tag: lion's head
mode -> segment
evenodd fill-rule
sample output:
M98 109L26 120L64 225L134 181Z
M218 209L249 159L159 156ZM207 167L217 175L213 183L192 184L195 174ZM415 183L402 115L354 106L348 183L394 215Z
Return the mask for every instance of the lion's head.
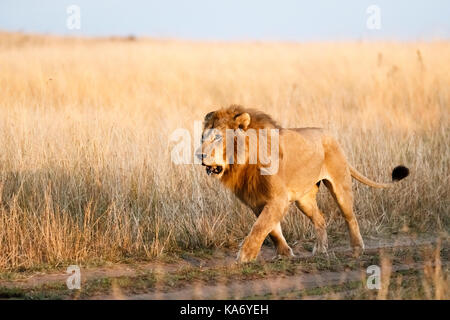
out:
M250 109L246 109L237 105L233 105L229 107L210 112L204 117L201 146L196 152L196 156L200 159L205 167L208 175L213 175L219 179L235 165L246 165L253 164L257 166L261 163L258 157L258 147L261 136L259 133L260 129L277 129L281 127L267 114ZM242 141L242 146L238 141Z

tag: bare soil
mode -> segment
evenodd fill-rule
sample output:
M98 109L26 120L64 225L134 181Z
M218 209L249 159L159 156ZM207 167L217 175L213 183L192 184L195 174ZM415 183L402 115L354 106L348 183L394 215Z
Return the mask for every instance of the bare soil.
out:
M314 257L298 243L292 247L297 258L286 261L274 261L274 248L263 245L257 264L258 270L235 265L235 250L217 250L206 257L187 254L174 263L157 262L133 264L123 264L107 267L82 269L82 287L94 281L105 281L110 284L101 290L96 290L82 295L62 289L68 276L65 272L37 273L27 277L16 276L16 280L0 280L0 288L38 291L60 286L57 294L62 298L101 299L214 299L277 298L290 297L290 293L317 288L325 288L366 281L367 276L366 267L372 263L371 259L381 253L396 250L411 250L409 254L404 254L392 259L389 267L391 273L413 270L423 270L430 261L410 258L422 255L425 247L430 252L436 248L445 248L440 255L439 266L443 271L447 280L448 267L447 238L432 236L413 237L409 236L397 236L393 239L366 239L365 258L355 264L348 245L338 245L331 247L327 256ZM156 274L159 278L170 277L176 280L159 284L146 285L138 289L133 287L133 282L122 285L114 279L132 279L149 274ZM318 294L303 295L303 298L312 299L331 298L317 290ZM266 267L275 263L285 269L267 269ZM340 261L340 267L336 268L332 261ZM222 277L214 276L223 272L229 274ZM352 292L352 288L342 291L348 294ZM199 278L197 274L212 274ZM433 266L437 261L431 261ZM314 266L311 270L308 266Z

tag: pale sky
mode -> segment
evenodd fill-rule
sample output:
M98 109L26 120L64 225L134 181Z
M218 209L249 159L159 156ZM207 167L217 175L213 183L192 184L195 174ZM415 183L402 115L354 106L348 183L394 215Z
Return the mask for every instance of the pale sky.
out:
M122 1L116 0L0 0L0 30L65 35L108 36L125 36L129 35L200 40L263 40L302 41L379 39L392 40L426 40L450 38L450 0L444 0L318 0L314 1L276 0L176 0L145 1L131 0ZM68 30L66 23L68 16L66 12L67 7L73 4L81 9L81 28L77 30ZM369 14L365 12L370 5L377 5L380 9L381 30L369 30L366 25Z

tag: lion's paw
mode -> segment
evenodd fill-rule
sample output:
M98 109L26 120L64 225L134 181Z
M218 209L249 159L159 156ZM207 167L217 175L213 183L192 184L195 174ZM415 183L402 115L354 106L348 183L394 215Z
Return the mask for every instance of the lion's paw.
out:
M250 262L256 260L257 256L257 252L256 254L248 253L244 250L241 249L238 253L236 261L238 263L245 263Z
M360 246L354 246L352 249L352 253L353 257L358 258L363 254L364 250L364 245Z
M287 247L277 248L277 257L289 257L287 258L295 257L295 256L292 250L289 246L285 246Z
M316 243L313 249L312 253L313 257L315 255L323 254L324 255L328 255L328 249L326 245L320 245Z

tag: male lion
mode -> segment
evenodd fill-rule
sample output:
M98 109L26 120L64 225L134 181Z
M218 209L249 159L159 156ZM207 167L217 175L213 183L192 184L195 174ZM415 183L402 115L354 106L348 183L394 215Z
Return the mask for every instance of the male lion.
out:
M352 177L369 186L379 188L386 188L409 175L407 167L399 166L392 171L392 182L383 184L375 182L364 176L349 164L338 142L325 130L318 128L296 128L288 129L282 128L267 114L235 105L208 113L204 119L201 149L196 151L196 156L202 160L208 174L213 174L242 201L253 210L257 218L248 236L244 239L237 257L238 262L247 262L255 259L265 238L269 234L275 245L278 255L294 256L282 233L280 222L285 214L290 203L294 201L297 206L313 223L317 234L317 240L312 253L325 253L328 245L325 220L316 203L316 195L322 180L336 201L346 221L350 236L350 241L355 257L362 253L364 245L353 210ZM255 163L249 162L249 143L246 134L251 129L278 129L279 147L279 170L273 174L262 174L261 169L265 167L259 160ZM236 130L233 137L234 141L233 157L237 156L236 139L243 136L246 143L244 162L234 163L225 154L225 139L229 137L227 129ZM207 155L204 150L214 150Z

